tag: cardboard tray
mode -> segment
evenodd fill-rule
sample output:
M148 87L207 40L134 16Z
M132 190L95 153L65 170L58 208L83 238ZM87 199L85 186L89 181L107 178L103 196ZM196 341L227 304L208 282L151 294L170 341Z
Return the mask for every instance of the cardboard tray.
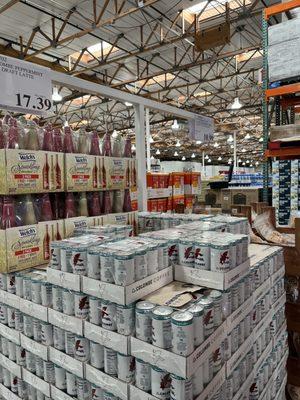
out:
M83 336L83 323L84 321L74 316L69 316L67 315L52 309L49 309L49 323L56 326L60 328L74 333L78 335Z
M85 378L90 382L113 394L118 397L122 400L126 400L129 398L128 389L128 384L116 378L106 374L103 372L87 364L85 367Z
M131 353L133 356L167 371L183 378L190 378L193 374L212 352L218 348L223 340L224 340L227 333L227 322L225 321L220 327L197 348L196 348L192 354L187 357L181 356L170 351L154 346L153 345L142 341L133 337L131 339Z
M123 305L127 305L136 301L142 298L156 290L170 283L173 279L173 267L171 266L134 283L128 286L119 286L117 285L99 281L88 277L82 277L82 291L86 294L104 299Z
M12 392L6 387L2 384L0 384L0 395L2 399L9 400L21 400L21 398L16 395L16 394Z
M49 357L50 361L51 361L57 365L62 367L68 371L72 373L81 378L84 378L84 366L86 364L82 362L77 360L71 356L68 355L50 346L49 351Z
M225 273L203 270L195 268L185 267L178 265L175 266L175 280L193 284L200 285L211 288L219 290L225 290L231 287L245 276L250 272L250 261L248 260L242 264L231 270Z
M131 336L127 336L120 334L116 332L110 331L87 321L84 321L84 336L90 340L112 349L123 354L130 355L130 340Z
M56 400L74 400L74 397L70 396L66 393L57 388L53 385L50 385L51 399Z
M21 346L30 352L41 358L46 361L50 360L49 359L48 356L48 352L49 346L46 346L33 340L34 339L29 338L22 333L20 333L20 340Z
M46 382L42 379L35 375L30 372L23 367L22 368L22 374L23 380L29 384L30 385L34 387L38 390L42 392L45 396L50 397L50 384Z
M0 354L0 365L10 371L13 375L19 377L17 378L22 378L22 367L17 364L13 361L6 357L2 354Z
M250 298L245 302L226 319L228 326L228 331L231 332L246 316L250 313L253 308L253 299L251 295Z
M8 327L8 326L1 324L0 325L0 335L4 337L18 345L20 345L20 332Z
M253 344L253 339L251 333L250 335L243 343L238 349L231 357L226 363L226 376L229 376L239 364L243 359L249 350L252 348Z
M73 290L79 292L81 291L81 276L79 275L58 270L48 267L47 270L47 281L52 284L68 289Z
M238 391L235 395L232 400L239 400L243 398L242 396L249 392L249 390L252 384L254 377L253 373L251 372L244 383L242 385Z

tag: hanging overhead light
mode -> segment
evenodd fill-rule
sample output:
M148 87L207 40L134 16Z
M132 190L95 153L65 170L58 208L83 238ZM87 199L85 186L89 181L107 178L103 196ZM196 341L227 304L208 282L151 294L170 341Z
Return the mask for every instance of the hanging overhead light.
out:
M228 160L228 163L229 165L233 163L232 162L231 160Z
M232 150L234 147L234 145L229 146L231 147Z
M231 109L234 110L240 109L242 106L242 104L240 102L238 97L237 96L234 100L234 101L231 106Z
M112 134L112 137L115 138L119 135L118 134L116 130L114 130Z
M150 134L149 143L153 143L154 141L153 136L152 138L152 134L151 136Z
M68 127L69 126L69 122L68 124L67 118L64 123L64 127Z
M151 156L150 159L153 160L156 158L153 156Z
M238 159L238 163L241 163L243 161L240 159Z
M246 149L244 147L242 150L242 153L245 153L246 151Z
M175 158L176 157L178 156L178 152L176 150L174 153Z
M250 167L253 167L253 164L251 162Z
M218 158L218 161L221 161L222 159L222 157L220 155Z
M160 155L160 150L158 148L155 154L157 155Z
M247 140L251 139L251 137L249 133L247 133L245 137L246 141Z
M191 158L195 158L196 157L194 152L193 154L192 152Z
M198 140L197 139L196 144L198 144L198 145L202 143L202 141L200 140Z
M174 130L178 130L179 129L179 125L176 119L173 121L172 128Z
M262 136L259 140L259 142L263 142L263 138Z
M227 140L228 143L232 143L233 141L234 140L232 135L230 135Z
M218 142L215 142L213 146L214 147L216 148L220 146L219 145Z
M133 104L131 102L125 101L126 108L127 107L131 107Z
M132 143L131 149L132 151L136 151L136 146L133 144Z
M207 156L206 154L205 159L208 160L209 158L208 154Z
M246 163L249 164L250 162L250 160L246 160Z
M211 159L210 158L207 160L209 164L210 162L211 164Z
M256 160L255 165L258 166L259 164L258 160L257 162Z
M186 159L186 157L184 155L182 158L182 161L185 161Z
M59 94L58 89L55 85L53 88L52 99L53 101L58 102L62 100L62 96Z
M246 165L244 161L242 164L242 166L245 166Z
M177 141L175 145L176 147L180 147L181 145L179 140L177 138Z

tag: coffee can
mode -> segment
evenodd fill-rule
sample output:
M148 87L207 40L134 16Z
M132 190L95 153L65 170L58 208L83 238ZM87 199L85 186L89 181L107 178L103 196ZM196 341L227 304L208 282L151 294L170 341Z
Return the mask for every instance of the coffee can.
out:
M135 385L140 389L146 392L150 392L151 390L151 365L139 359L135 359L135 369L136 367L135 376Z
M4 386L9 388L11 384L11 375L10 371L9 371L5 368L4 367L2 372L3 374L3 384Z
M104 282L110 283L114 283L114 270L113 272L114 263L112 255L108 252L101 251L100 254L100 266L101 264L100 273L100 280Z
M34 341L39 342L41 342L41 321L35 318L33 318L33 337Z
M4 325L7 325L8 323L7 309L7 305L3 303L0 303L0 323Z
M18 381L18 397L22 399L27 399L27 387L26 382L19 378Z
M8 358L13 361L16 361L16 344L14 342L10 341L8 343Z
M201 305L196 303L189 307L188 311L193 314L193 320L194 340L194 346L197 347L204 341L204 334L203 319L204 307Z
M16 363L21 366L25 366L26 364L26 350L22 347L18 345L16 347Z
M152 312L155 307L153 303L146 301L141 301L136 303L135 314L135 320L136 338L146 342L152 343Z
M11 307L7 307L7 317L8 327L9 327L13 329L15 329L15 308Z
M117 304L116 307L116 319L117 331L119 334L126 335L126 336L131 335L134 333L135 323L135 303L132 303L128 305L121 305Z
M60 243L56 241L52 241L50 244L50 267L54 269L59 270L61 269L61 260L60 253L61 243Z
M7 292L11 293L12 294L16 294L16 278L15 273L8 273L10 274L6 274L6 278L7 282L6 287ZM2 290L4 290L3 288Z
M36 389L32 386L31 385L27 385L28 399L29 400L37 400L37 389Z
M72 332L65 331L65 351L67 355L73 356L75 352L75 341L76 335Z
M193 389L192 380L190 379L184 379L173 374L171 374L171 400L193 400Z
M81 275L83 276L87 275L87 249L85 245L81 246L77 246L73 246L72 249L71 257L70 261L72 268L73 273L77 275Z
M33 319L31 316L24 314L23 315L23 329L24 335L30 338L33 338Z
M36 279L33 278L31 281L31 301L37 304L41 304L42 303L41 296L41 284L42 282L38 278Z
M177 354L184 356L188 356L193 352L194 348L194 335L193 314L187 311L183 312L173 312L171 319L172 339L172 351Z
M80 400L90 400L91 396L91 385L87 380L77 377L76 379L77 395L77 399Z
M31 301L31 278L28 276L24 276L23 281L23 298L27 300Z
M153 345L161 348L168 349L172 347L172 337L171 320L171 316L173 312L173 308L166 306L158 306L153 309L152 314L152 341Z
M62 291L63 289L61 287L54 285L52 287L52 305L53 309L59 312L61 312L63 311L62 302Z
M212 300L208 297L204 297L200 299L199 304L203 306L204 307L203 318L204 334L204 338L208 337L213 333L214 329L214 304Z
M198 241L200 240L198 240L194 242L194 259L195 259L194 263L194 267L197 269L206 270L210 270L211 266L210 265L210 246L208 242L204 240Z
M76 376L70 372L68 371L66 371L66 390L67 394L74 397L77 396Z
M171 378L170 373L167 372L155 366L151 366L151 394L159 399L164 400L169 400L170 398L171 384Z
M114 261L114 280L116 285L125 286L132 284L135 280L136 271L135 268L135 253L132 251L125 252L120 252L119 254L115 254Z
M90 296L89 299L89 322L98 326L102 325L101 324L101 300L98 298Z
M44 370L44 380L49 383L54 384L55 384L55 378L54 367L54 363L50 361L47 361L43 360Z
M109 375L113 376L117 376L118 375L117 358L117 352L109 348L105 347L104 348L104 372Z
M36 369L35 360L36 356L32 353L27 350L26 351L26 369L31 372L34 373L35 373Z
M74 312L76 317L81 319L84 320L88 320L89 312L89 299L88 295L82 293L76 292L74 294Z
M11 392L17 394L18 392L18 379L20 379L16 376L12 374L11 375L11 381L10 388Z
M23 313L19 310L16 309L15 312L15 329L20 332L23 332L24 326L23 317Z
M135 370L135 359L133 356L129 355L125 355L118 352L117 355L117 369L118 373L117 375L120 380L127 383L132 383L134 382Z
M222 272L226 272L230 270L231 266L230 252L230 248L229 243L213 242L211 245L211 270L213 271Z
M7 291L7 274L3 273L0 273L0 289L4 291Z
M67 387L66 378L66 371L63 367L56 365L54 365L54 366L55 386L59 389L64 391Z
M94 367L98 369L103 370L104 368L104 349L103 345L100 344L92 341L90 341L90 364Z
M2 354L7 357L9 356L9 340L7 338L3 337L1 339L1 346Z
M142 248L137 250L134 257L135 280L136 281L138 281L148 276L148 268L147 257L147 253L146 249Z
M209 297L213 302L214 313L213 319L214 317L214 327L216 328L222 324L222 294L221 292L216 290L212 290L209 295Z
M65 331L62 329L56 326L53 326L53 344L54 348L60 351L65 351Z
M43 345L48 346L53 346L54 342L53 341L53 325L52 325L49 323L42 321L41 324L41 341ZM25 320L24 323L25 325Z
M41 303L43 306L51 308L52 306L52 284L51 284L48 282L42 282L41 285Z
M93 279L100 280L100 257L99 250L96 246L88 249L87 254L87 275L88 277Z
M21 273L17 273L16 272L15 277L16 295L19 297L23 298L23 274Z
M181 266L194 268L195 258L194 245L193 240L188 240L180 239L179 242L179 263Z
M35 371L37 372L35 372L38 377L43 378L44 374L43 358L42 360L41 358L36 356L35 361Z
M101 323L102 327L106 329L111 331L115 331L117 330L116 319L116 304L111 302L107 300L102 299L101 302Z
M78 361L84 362L88 361L90 356L89 341L88 339L80 336L76 336L75 339L75 354L74 352L75 359L80 360Z
M64 314L71 316L73 316L75 311L74 310L74 292L71 291L67 289L62 289L62 309Z

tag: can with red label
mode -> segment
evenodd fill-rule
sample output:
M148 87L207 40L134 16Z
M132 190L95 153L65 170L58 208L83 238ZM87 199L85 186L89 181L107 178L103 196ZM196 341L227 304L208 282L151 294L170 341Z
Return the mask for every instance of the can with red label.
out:
M41 341L43 345L49 346L53 346L53 325L52 325L49 323L43 321L42 323L41 321ZM25 320L24 323L25 325Z
M16 309L15 312L15 329L18 331L23 332L24 325L23 318L23 313L19 310Z
M211 270L213 271L222 272L226 272L230 270L231 265L229 244L220 242L213 242L211 245Z
M166 306L158 306L153 309L152 314L152 343L156 346L161 348L168 349L172 347L172 337L171 320L171 316L173 312L173 308Z
M46 307L52 307L52 284L51 284L48 282L42 282L41 287L41 304Z
M193 400L193 389L192 380L190 379L185 379L177 376L173 374L171 374L171 400Z
M71 256L70 261L72 267L73 273L79 275L83 275L83 276L87 275L87 267L86 269L87 261L87 252L86 247L85 245L81 246L80 245L78 246L72 246Z
M76 359L82 362L85 362L89 360L90 353L89 344L89 340L86 338L78 336L76 336L75 339L75 354L74 352L75 359Z
M171 378L170 373L167 372L155 366L151 366L151 394L156 397L162 400L169 400L170 396L171 386Z
M77 395L77 399L80 400L90 400L91 396L91 385L87 380L77 377L76 379Z
M135 362L136 373L135 374L135 385L140 389L146 392L150 392L151 388L151 365L139 359L136 359Z
M25 366L26 364L26 350L22 347L18 345L16 347L16 363L21 366Z
M31 316L24 314L23 315L23 326L24 330L23 332L27 337L32 338L33 336L33 318Z
M12 393L18 393L18 377L12 374L11 375L11 382L10 389Z
M141 301L136 303L135 312L136 338L147 342L151 343L152 339L152 311L156 306L152 303L147 301Z
M210 270L210 244L208 240L203 239L194 242L194 259L195 257L194 266L195 268L203 270Z
M41 342L41 321L35 318L33 320L33 337L34 341L39 342Z
M135 370L135 359L134 357L130 355L126 355L119 353L117 353L117 359L118 379L127 383L132 383L134 382Z
M7 293L8 292L12 294L16 294L16 286L15 273L9 273L11 274L7 274L6 277L7 281L6 286ZM3 288L2 290L4 290Z
M52 303L53 309L59 312L61 312L63 311L62 302L62 290L64 290L60 287L55 285L53 286L52 287Z
M194 335L193 314L187 311L183 312L173 312L171 319L172 339L172 351L177 354L185 356L189 355L193 352L194 348Z
M128 305L121 305L117 304L116 307L116 318L117 332L123 335L132 335L134 331L135 308L135 303L132 303Z
M89 312L89 297L83 293L75 292L74 297L74 312L76 317L84 320L88 320Z
M194 343L195 347L198 347L204 340L204 334L203 319L204 307L201 305L196 303L191 306L188 310L193 316L193 321L194 339Z
M8 327L15 329L15 308L11 307L7 307L7 315Z
M185 239L187 240L181 239L180 238L179 245L179 264L186 267L194 267L195 257L194 248L194 244L193 240Z
M93 384L92 384L91 388L91 392L92 400L103 400L103 389Z
M102 327L106 329L111 331L115 331L117 330L117 326L116 321L117 320L116 315L116 304L111 302L107 300L101 300L101 323Z

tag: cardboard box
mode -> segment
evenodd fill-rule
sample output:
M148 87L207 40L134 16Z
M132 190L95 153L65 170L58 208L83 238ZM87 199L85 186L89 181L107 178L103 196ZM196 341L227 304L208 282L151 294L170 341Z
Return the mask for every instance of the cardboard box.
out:
M65 169L66 191L89 191L98 190L103 187L99 184L101 173L102 175L102 168L99 172L101 162L101 157L83 154L78 154L66 153L65 156Z
M252 347L254 342L253 341L252 335L250 333L250 336L244 341L242 345L238 347L238 349L230 358L226 363L226 375L229 376L233 373L234 369L238 366L243 359L247 353Z
M167 212L167 198L162 198L157 200L157 211L160 212Z
M272 350L272 343L271 341L263 351L261 355L254 365L253 368L253 372L255 376L258 371L259 371L260 367L265 361L271 352Z
M184 196L184 180L185 174L183 173L178 172L175 172L171 173L171 179L172 192L173 196Z
M270 283L270 278L269 278L255 290L252 296L253 296L253 302L254 304L260 301L270 289L271 288Z
M254 327L253 334L253 339L254 341L258 338L271 322L272 320L273 312L272 308L259 323Z
M84 324L84 333L85 337L92 341L100 344L104 346L112 349L123 354L130 355L130 336L122 335L116 332L106 330L100 326L98 326L89 322L85 321Z
M199 172L186 172L184 178L184 194L187 195L200 195L201 191L201 173Z
M6 338L10 341L14 342L15 344L20 345L20 332L15 330L15 329L10 328L7 326L3 324L0 324L0 335Z
M69 316L52 309L49 309L49 323L56 326L60 328L74 333L78 335L83 336L83 320L80 319L73 316Z
M22 370L21 366L20 366L2 354L0 354L0 365L11 372L14 376L16 376L20 378L22 378Z
M157 200L155 199L151 199L147 201L147 210L150 212L157 212L158 207L157 202Z
M72 373L81 378L84 378L84 363L52 347L50 347L49 350L49 359L55 364L62 367L68 371Z
M40 151L35 151L12 149L0 149L0 194L42 193L45 192L59 192L64 191L64 154L60 153Z
M20 310L26 314L38 319L42 321L48 322L48 308L39 304L34 303L28 300L27 300L20 298Z
M246 380L242 385L236 394L234 395L233 400L241 400L245 394L249 393L249 391L254 379L254 374L251 372L248 376Z
M19 398L17 395L10 391L10 389L5 387L3 384L0 384L0 392L1 398L8 400L20 400L20 396Z
M46 346L38 342L37 342L21 333L20 334L20 342L22 347L32 353L46 361L49 360L48 354L49 346Z
M228 331L231 332L253 309L253 300L252 296L246 301L236 310L227 318L228 327Z
M39 232L38 225L28 225L26 226L10 228L5 230L0 230L0 272L6 273L7 272L13 272L32 267L40 264L42 247L42 239Z
M24 381L38 390L42 392L45 396L50 397L50 384L45 381L27 370L23 367L22 368L22 376Z
M51 397L51 399L56 400L72 400L75 398L71 396L70 396L66 393L60 390L53 385L50 385Z
M194 195L186 195L185 194L184 199L185 212L192 213L193 207Z
M81 276L79 275L58 270L48 267L47 270L47 280L48 282L61 287L71 290L79 292L81 291Z
M232 286L249 273L250 269L250 264L249 259L242 264L235 268L225 273L220 272L210 271L193 268L185 267L177 265L174 267L175 271L175 280L179 281L203 286L220 290L226 290Z
M17 309L20 309L20 303L22 299L16 295L13 294L3 290L0 290L0 302Z
M154 346L153 345L142 341L133 337L131 339L131 354L135 357L144 360L144 361L175 374L183 378L190 378L193 374L200 366L217 348L221 346L222 341L224 340L227 333L227 325L226 320L220 327L197 348L196 348L192 354L187 357L181 356L170 351Z
M73 218L65 219L65 238L72 237L76 228L87 228L88 226L88 221L87 217L75 217Z
M117 304L128 305L146 296L152 292L169 283L173 280L173 266L160 271L128 286L119 286L114 284L103 282L83 276L82 279L82 291L86 294L108 300Z
M129 398L128 389L129 384L123 382L116 378L106 374L103 372L95 368L90 365L85 365L85 378L90 382L100 387L104 390L108 392L113 394L122 400L126 400Z
M132 176L133 170L130 174L131 165L132 163L131 159L119 158L105 157L105 165L107 173L107 184L106 189L118 189L122 190L130 186L130 177L128 182L126 182L126 173L129 178L131 174ZM132 168L136 168L133 165Z
M54 221L39 222L38 225L39 235L41 239L41 244L42 244L41 248L40 257L40 264L44 264L49 262L50 258L49 246L52 241L59 240L65 238L65 227L64 220L52 220Z

